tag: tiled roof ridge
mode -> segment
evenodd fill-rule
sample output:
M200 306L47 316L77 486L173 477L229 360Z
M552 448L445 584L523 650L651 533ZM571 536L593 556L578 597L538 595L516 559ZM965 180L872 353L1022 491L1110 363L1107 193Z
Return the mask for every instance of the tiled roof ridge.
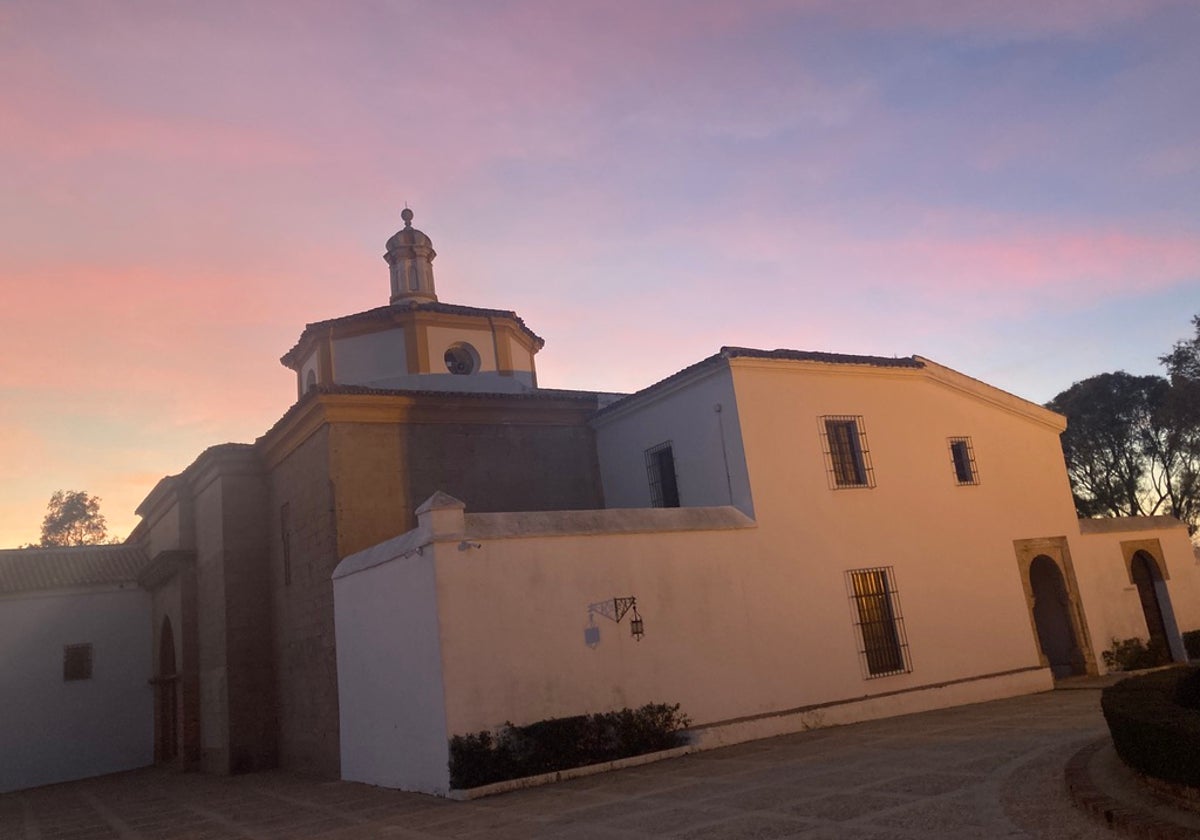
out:
M142 546L127 543L79 546L0 549L0 594L84 586L135 582L138 574L148 561Z
M924 368L925 364L914 356L891 357L857 354L846 354L821 351L805 351L782 348L769 350L732 346L721 347L720 355L729 358L755 358L821 362L835 364L857 364L885 367Z
M79 553L110 550L115 551L131 548L125 541L118 543L103 543L84 545L51 546L31 545L22 547L0 548L0 557L6 553L29 552L72 552Z

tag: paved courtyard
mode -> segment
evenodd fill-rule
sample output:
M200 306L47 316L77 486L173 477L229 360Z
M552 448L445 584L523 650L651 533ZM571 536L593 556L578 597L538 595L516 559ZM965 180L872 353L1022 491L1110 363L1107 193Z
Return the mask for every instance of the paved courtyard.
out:
M349 783L312 780L280 772L225 778L147 770L0 796L0 838L34 840L57 838L195 838L320 838L338 840L357 838L556 838L622 840L641 838L850 838L1091 838L1110 834L1102 823L1074 808L1064 791L1063 766L1080 748L1105 734L1097 689L1062 691L780 737L558 784L461 803Z

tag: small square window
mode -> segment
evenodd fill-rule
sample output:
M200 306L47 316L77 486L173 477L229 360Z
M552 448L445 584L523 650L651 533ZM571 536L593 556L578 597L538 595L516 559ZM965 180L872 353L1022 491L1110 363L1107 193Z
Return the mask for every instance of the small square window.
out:
M90 643L63 646L63 681L87 680L92 678L92 647Z
M831 489L874 487L875 483L862 416L823 416L819 418L827 470Z
M671 440L645 450L645 457L652 507L680 507L680 500Z
M955 437L949 439L949 445L953 467L956 479L957 485L974 485L979 483L978 473L970 437Z

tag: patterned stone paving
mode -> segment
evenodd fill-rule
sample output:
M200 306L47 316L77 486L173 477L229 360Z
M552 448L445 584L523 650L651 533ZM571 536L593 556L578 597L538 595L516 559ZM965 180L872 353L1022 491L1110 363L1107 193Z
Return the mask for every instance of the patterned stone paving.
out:
M118 838L122 840L220 840L272 838L320 838L324 840L469 838L556 838L622 840L667 837L695 840L798 838L805 840L914 840L920 838L1091 838L1109 833L1105 825L1073 807L1064 790L1063 767L1076 752L1105 733L1097 689L1056 692L779 737L544 787L461 803L349 783L314 780L276 772L226 778L145 770L0 796L0 839L15 840Z

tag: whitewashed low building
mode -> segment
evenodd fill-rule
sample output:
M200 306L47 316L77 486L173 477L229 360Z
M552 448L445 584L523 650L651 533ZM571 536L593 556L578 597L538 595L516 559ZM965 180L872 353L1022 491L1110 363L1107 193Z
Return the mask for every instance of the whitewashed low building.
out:
M342 560L334 575L342 776L347 779L444 795L448 789L448 739L483 729L658 702L679 703L692 720L691 736L702 748L807 728L1047 690L1056 676L1103 673L1102 653L1117 638L1158 639L1181 660L1180 629L1200 628L1200 571L1183 525L1165 518L1080 522L1074 512L1059 441L1063 417L920 357L899 359L729 348L597 413L593 421L607 510L476 514L442 493L418 509L418 528ZM645 636L630 633L635 614Z
M0 793L146 766L153 762L153 693L151 685L151 595L136 583L146 558L138 548L125 545L0 551L0 714Z

